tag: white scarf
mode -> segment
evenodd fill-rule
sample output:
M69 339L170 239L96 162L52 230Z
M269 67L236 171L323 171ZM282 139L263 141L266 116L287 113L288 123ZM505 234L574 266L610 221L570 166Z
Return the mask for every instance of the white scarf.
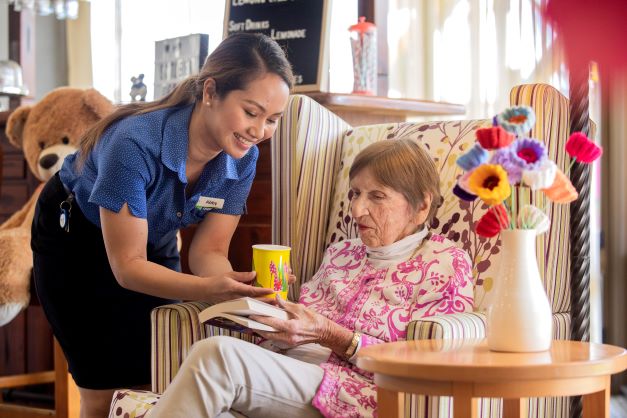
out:
M373 260L388 261L394 261L402 259L406 259L410 257L414 251L422 242L429 232L427 227L423 227L423 229L389 245L378 247L366 247L368 257Z

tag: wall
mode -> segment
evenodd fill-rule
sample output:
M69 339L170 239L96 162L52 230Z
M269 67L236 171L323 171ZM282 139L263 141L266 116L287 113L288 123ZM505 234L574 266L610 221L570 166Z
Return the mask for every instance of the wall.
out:
M627 346L627 308L625 302L627 298L627 231L627 182L627 168L625 164L627 157L627 101L627 73L622 76L607 76L602 82L604 83L603 100L604 123L603 140L604 154L601 160L604 175L602 188L603 202L603 229L606 233L604 245L606 253L604 279L604 342L625 347ZM619 384L627 385L627 371L620 375L614 376L612 380L616 388Z
M0 0L0 60L6 60L8 57L8 44L9 42L8 38L9 34L8 13L8 0Z
M79 19L67 21L66 32L67 30L66 42L68 69L68 85L77 88L89 88L93 86L92 73L91 25L91 3L82 0L79 4Z
M23 104L37 101L54 88L68 84L67 69L66 34L66 23L57 19L53 16L37 16L29 11L22 11L20 15L20 62L24 76L24 81L30 92L29 98L23 100Z

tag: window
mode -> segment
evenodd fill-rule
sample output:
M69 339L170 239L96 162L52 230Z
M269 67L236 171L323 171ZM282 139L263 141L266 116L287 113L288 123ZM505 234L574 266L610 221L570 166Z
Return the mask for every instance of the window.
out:
M547 0L433 0L421 2L410 0L389 0L388 35L390 54L390 96L416 98L464 104L468 108L467 116L471 118L490 117L508 105L509 91L512 86L523 83L542 82L549 83L563 92L567 93L567 79L560 48L555 43L555 35L550 26L542 19L541 10Z
M116 103L130 101L131 78L144 73L144 82L149 89L145 100L152 100L154 92L155 51L155 41L197 33L209 34L209 53L222 41L225 4L225 0L179 0L175 2L168 0L91 0L91 21L93 76L94 87ZM337 92L350 92L352 88L352 62L348 32L348 27L357 21L357 0L343 0L332 2L330 29L330 90Z

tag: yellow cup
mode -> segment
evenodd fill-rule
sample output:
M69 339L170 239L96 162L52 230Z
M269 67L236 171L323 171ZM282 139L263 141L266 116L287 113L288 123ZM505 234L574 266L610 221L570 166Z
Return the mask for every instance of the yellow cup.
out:
M264 244L252 245L253 251L253 270L256 271L256 286L271 289L276 293L280 294L283 299L287 301L288 285L288 268L290 265L290 254L291 248L287 246Z

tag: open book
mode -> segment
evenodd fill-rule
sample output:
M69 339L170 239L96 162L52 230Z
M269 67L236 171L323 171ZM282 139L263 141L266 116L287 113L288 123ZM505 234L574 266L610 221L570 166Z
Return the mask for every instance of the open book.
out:
M285 320L289 319L286 311L282 309L259 300L247 297L237 299L227 301L208 307L199 313L199 320L202 322L208 322L216 326L231 329L242 332L251 332L251 330L276 331L274 328L248 318L249 315L256 315L269 316Z

